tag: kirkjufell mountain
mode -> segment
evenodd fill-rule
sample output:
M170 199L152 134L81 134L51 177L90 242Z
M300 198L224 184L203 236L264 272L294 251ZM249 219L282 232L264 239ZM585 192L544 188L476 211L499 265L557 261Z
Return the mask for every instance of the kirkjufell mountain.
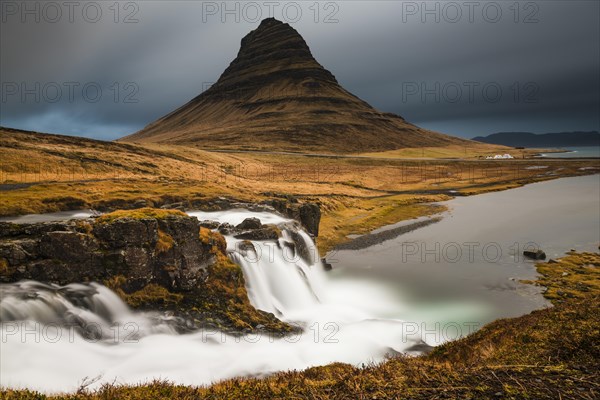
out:
M301 151L343 153L389 150L410 147L435 147L456 144L471 144L472 142L419 128L395 114L380 112L342 87L333 75L316 61L303 37L288 24L270 18L262 21L259 27L244 37L238 55L215 84L191 101L136 133L121 139L130 142L195 145L209 149L231 149Z

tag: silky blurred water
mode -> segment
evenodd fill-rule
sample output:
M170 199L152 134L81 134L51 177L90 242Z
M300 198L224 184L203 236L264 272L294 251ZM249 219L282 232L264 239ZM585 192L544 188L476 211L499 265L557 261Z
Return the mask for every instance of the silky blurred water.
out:
M467 197L459 197L444 203L450 210L441 221L363 250L347 250L329 253L326 259L334 265L333 273L339 280L375 281L401 298L405 311L394 314L396 318L420 322L432 326L439 322L473 322L479 326L497 318L518 316L548 305L536 287L522 284L518 281L536 278L535 263L523 257L522 250L540 248L551 258L561 257L572 248L578 251L597 251L600 243L600 175L592 175L536 183L516 189Z

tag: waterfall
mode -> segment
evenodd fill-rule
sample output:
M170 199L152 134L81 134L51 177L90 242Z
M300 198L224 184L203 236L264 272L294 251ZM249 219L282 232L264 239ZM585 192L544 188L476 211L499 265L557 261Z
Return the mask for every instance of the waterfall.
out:
M271 312L283 319L290 319L290 313L312 307L319 303L320 296L319 289L323 286L324 274L322 266L315 263L317 251L313 241L306 233L288 224L282 231L284 236L276 242L270 242L252 241L253 249L247 250L242 250L241 245L243 241L227 236L228 253L232 260L242 267L247 284L250 300L254 306L265 311ZM297 249L304 248L307 256L303 257ZM300 242L294 243L292 236Z
M106 287L96 283L82 284L76 283L63 286L42 283L34 281L23 281L13 284L0 286L0 322L5 323L20 321L26 321L66 328L74 330L84 338L98 340L113 340L116 327L135 326L135 333L132 328L128 334L130 339L138 338L143 335L162 333L176 333L174 320L156 313L141 313L131 311L127 306L116 294Z
M132 311L109 289L97 283L58 286L29 281L0 285L0 329L2 344L0 355L1 385L10 388L24 387L49 393L76 390L84 378L98 378L92 388L104 383L135 384L156 378L167 379L178 384L201 385L237 376L258 375L337 362L357 364L381 360L388 354L398 352L419 353L415 346L423 344L420 334L412 325L408 331L402 321L393 317L403 307L396 294L374 282L340 280L324 270L314 242L295 222L271 213L232 210L218 213L189 213L202 220L207 219L236 224L249 217L258 217L262 223L276 224L283 234L278 240L249 242L227 236L228 254L243 270L250 301L256 308L273 313L284 321L296 324L303 329L302 333L283 338L257 335L234 337L218 332L202 330L179 335L175 328L177 322L162 314Z

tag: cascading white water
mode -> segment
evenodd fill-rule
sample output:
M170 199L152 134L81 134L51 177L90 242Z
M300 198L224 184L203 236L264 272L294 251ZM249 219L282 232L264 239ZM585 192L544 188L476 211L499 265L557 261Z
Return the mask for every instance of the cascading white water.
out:
M278 242L252 241L253 249L238 239L227 237L229 256L243 268L251 302L255 307L273 313L283 320L301 326L304 333L284 338L253 335L236 338L212 331L200 331L188 334L176 334L169 319L158 314L133 312L110 290L98 284L76 284L60 287L31 282L0 286L1 353L0 358L0 385L7 387L26 387L49 392L75 390L84 378L100 377L94 386L106 382L133 384L160 378L183 384L200 385L235 376L258 375L289 369L300 369L337 361L357 364L380 360L388 353L408 351L415 345L422 344L419 331L390 316L402 309L398 296L373 283L338 281L323 271L315 245L311 238L291 221L273 214L233 210L219 213L189 213L202 220L208 219L237 224L247 217L257 217L264 223L277 223L284 233ZM99 328L102 335L81 328L91 324ZM66 332L66 325L80 328ZM124 329L133 325L135 332Z
M163 333L176 333L173 318L166 317L156 313L144 313L132 312L127 306L116 294L106 287L96 283L84 284L70 284L65 286L49 285L34 281L23 281L10 285L2 285L0 289L0 321L7 326L17 327L16 321L27 321L57 328L64 328L66 332L78 334L95 341L111 341L119 328L129 330L128 338L132 340L144 335Z
M319 293L314 292L322 285L323 275L322 268L318 268L313 265L314 259L305 260L290 247L294 243L289 239L289 230L283 230L284 238L280 239L279 243L271 242L253 242L254 250L240 251L240 241L227 236L228 250L231 258L242 267L247 283L250 299L253 305L258 308L289 320L292 312L298 310L304 310L311 307L315 307L319 302ZM306 246L311 254L315 250L310 238L301 237L303 241L300 245Z

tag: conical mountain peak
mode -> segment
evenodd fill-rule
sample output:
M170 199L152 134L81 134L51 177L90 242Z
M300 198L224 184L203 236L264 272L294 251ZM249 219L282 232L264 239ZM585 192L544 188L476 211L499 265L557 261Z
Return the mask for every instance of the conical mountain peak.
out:
M246 56L254 54L258 51L262 53L268 52L276 54L280 52L296 52L295 56L301 56L312 59L313 58L308 46L300 34L288 24L277 20L273 18L264 19L256 30L252 31L242 39L240 51L238 56Z
M303 37L292 26L269 17L242 39L238 54L214 85L188 103L123 140L128 141L168 143L191 145L212 149L274 150L334 153L380 151L408 147L441 146L460 143L464 140L425 130L409 123L399 116L378 111L340 86L334 76L316 61Z
M241 84L243 80L262 78L283 73L294 74L299 77L329 80L336 83L334 76L326 70L316 61L303 37L290 25L272 18L264 19L257 29L252 31L242 39L240 49L236 58L224 72L217 83L217 87L225 85Z

